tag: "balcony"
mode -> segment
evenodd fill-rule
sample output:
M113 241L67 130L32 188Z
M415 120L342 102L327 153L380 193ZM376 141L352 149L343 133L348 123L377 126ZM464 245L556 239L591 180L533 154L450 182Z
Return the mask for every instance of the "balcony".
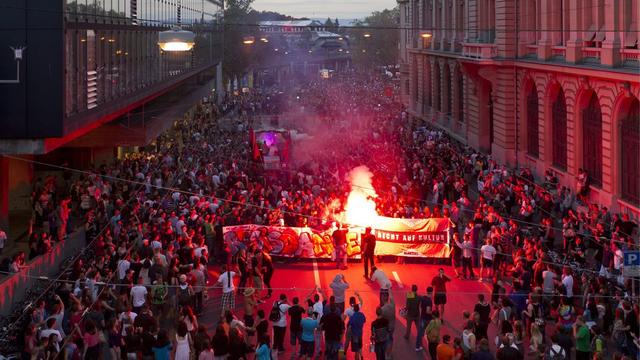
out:
M526 44L524 57L527 58L537 58L537 52L538 46L535 44L531 44L533 45L527 45Z
M566 47L564 46L553 46L552 49L552 58L556 60L564 60L566 56Z
M491 59L497 57L497 47L495 44L487 43L463 43L462 55L466 57L477 59Z
M627 49L625 48L620 50L621 58L621 62L623 66L628 67L633 67L637 68L640 67L640 49Z
M598 64L600 63L601 55L601 48L591 47L586 47L582 49L582 54L583 62L585 63Z

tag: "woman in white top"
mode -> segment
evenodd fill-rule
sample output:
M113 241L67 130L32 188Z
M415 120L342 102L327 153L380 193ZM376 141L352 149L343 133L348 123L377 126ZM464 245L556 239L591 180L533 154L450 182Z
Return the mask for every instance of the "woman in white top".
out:
M182 314L181 321L186 325L188 333L194 334L198 327L198 323L197 319L193 313L192 308L188 306L184 306L182 310Z
M179 322L177 326L175 338L176 341L175 346L175 360L190 360L190 358L192 343L191 337L184 322Z

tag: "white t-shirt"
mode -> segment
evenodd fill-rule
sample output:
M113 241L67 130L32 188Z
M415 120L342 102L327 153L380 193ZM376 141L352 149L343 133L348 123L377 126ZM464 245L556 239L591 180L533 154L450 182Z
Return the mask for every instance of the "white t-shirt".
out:
M554 281L557 275L553 272L548 270L544 270L546 271L543 271L543 291L546 293L552 293L554 290Z
M573 277L570 275L563 275L562 279L562 283L564 286L566 290L566 296L570 298L573 297Z
M288 310L290 307L290 305L284 303L280 303L279 308L281 313L280 320L273 322L273 326L282 327L286 327L287 323L287 314ZM274 306L275 304L277 302L274 302Z
M494 257L496 253L496 249L491 245L486 244L481 247L482 257L488 260L493 260Z
M318 323L321 319L323 314L323 305L321 301L319 301L313 304L313 311L319 315L317 315L317 319Z
M371 280L376 281L377 281L380 287L384 289L390 289L391 287L391 283L390 281L384 272L379 269L375 269L377 270L371 275Z
M51 334L55 334L57 337L55 344L57 352L58 350L59 352L59 343L63 340L59 331L55 329L45 329L41 331L40 332L40 339L45 339L45 340L49 338Z
M234 271L228 272L228 271L221 274L220 275L217 281L217 283L221 283L223 287L223 293L227 293L231 292L235 290L234 282L234 278L236 274ZM231 281L229 281L229 274L230 272Z
M130 267L130 262L127 260L123 260L125 259L118 261L117 267L118 275L119 279L123 279L125 276Z
M137 285L133 287L132 288L130 292L130 293L132 297L132 306L135 307L141 307L146 301L146 296L148 292L145 286L141 285Z
M623 264L623 260L624 256L623 252L619 249L617 249L614 254L613 260L614 268L614 269L619 270L622 268Z
M122 336L126 336L126 329L132 326L133 326L135 320L137 316L138 315L134 312L124 312L119 315L118 321L119 320L122 324ZM125 322L125 318L126 319L129 318L129 320Z

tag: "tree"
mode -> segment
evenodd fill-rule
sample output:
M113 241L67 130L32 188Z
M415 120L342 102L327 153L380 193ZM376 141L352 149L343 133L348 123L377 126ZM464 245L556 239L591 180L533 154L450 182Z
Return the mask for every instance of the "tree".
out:
M223 70L227 79L240 78L246 71L250 64L250 56L248 56L249 49L243 43L244 38L250 36L257 37L257 27L253 24L249 23L249 14L253 0L225 0L224 19L224 49Z
M399 41L399 9L397 6L391 10L387 9L380 11L375 11L362 21L355 21L353 28L348 32L352 41L352 59L354 63L367 67L371 66L394 65L397 63L397 45Z
M324 27L328 30L332 29L334 26L334 24L330 18L328 17L324 24Z

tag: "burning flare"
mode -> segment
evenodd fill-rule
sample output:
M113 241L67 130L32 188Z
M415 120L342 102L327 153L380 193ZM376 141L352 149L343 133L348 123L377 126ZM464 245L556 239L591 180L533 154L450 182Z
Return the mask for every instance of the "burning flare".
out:
M378 196L373 188L371 179L373 175L366 166L362 165L353 169L348 173L347 177L351 185L351 191L348 197L345 209L345 215L344 220L350 227L359 226L364 227L373 226L380 215L376 212L376 204L374 200Z

